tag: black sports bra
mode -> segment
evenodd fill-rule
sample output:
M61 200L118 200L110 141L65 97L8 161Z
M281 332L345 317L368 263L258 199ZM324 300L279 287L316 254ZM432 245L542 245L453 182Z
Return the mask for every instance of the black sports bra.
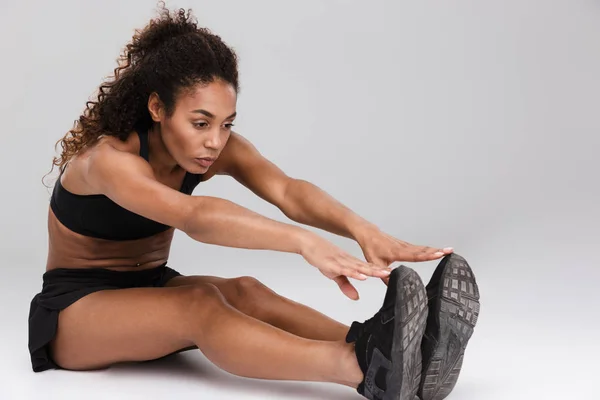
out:
M61 185L61 173L54 187L50 201L50 206L58 220L69 229L80 234L97 238L120 241L138 239L148 237L167 230L169 226L154 221L127 210L114 202L103 194L82 195L71 193ZM186 172L182 185L179 191L186 194L191 194L202 178L202 174L193 174ZM149 150L147 133L138 133L140 141L140 154L147 162Z

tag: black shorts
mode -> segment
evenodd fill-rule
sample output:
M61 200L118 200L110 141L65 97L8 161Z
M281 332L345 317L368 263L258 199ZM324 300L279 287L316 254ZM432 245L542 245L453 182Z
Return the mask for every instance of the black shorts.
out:
M36 295L31 302L28 322L29 328L29 334L28 343L32 366L34 372L60 368L51 358L48 346L56 334L59 312L90 293L108 289L119 289L139 287L163 287L170 279L182 275L165 264L158 267L136 271L116 271L99 268L89 269L54 269L43 274L43 282L42 291Z

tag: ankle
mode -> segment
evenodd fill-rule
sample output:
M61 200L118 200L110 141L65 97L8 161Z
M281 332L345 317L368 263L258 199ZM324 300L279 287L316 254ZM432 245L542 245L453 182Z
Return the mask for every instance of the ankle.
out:
M335 382L356 389L364 377L364 375L359 365L355 352L354 343L347 343L344 341L340 342L335 342L339 345L340 349L338 354L341 354L338 359L339 362L336 370L337 372Z

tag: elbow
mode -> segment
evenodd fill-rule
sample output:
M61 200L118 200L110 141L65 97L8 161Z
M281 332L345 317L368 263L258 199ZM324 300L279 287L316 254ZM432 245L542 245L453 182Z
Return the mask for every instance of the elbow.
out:
M281 212L288 218L293 221L298 222L302 219L301 206L301 202L306 195L303 191L303 189L306 185L310 185L311 183L301 179L292 179L286 186L280 201L277 205Z
M182 231L195 240L202 242L210 241L210 237L215 228L222 220L224 215L229 214L227 207L228 200L210 196L193 196L193 202L187 211L184 213L185 217L182 223Z
M184 213L182 213L183 219L180 224L182 232L195 239L197 239L205 228L205 224L203 221L203 215L208 212L209 205L207 203L205 196L192 196L193 201L186 209Z

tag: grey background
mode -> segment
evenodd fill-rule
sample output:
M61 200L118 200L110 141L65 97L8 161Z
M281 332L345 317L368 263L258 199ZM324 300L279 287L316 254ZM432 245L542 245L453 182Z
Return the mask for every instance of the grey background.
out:
M600 91L600 3L592 0L417 1L221 1L169 1L168 6L193 7L201 25L208 26L239 52L242 89L236 128L289 175L311 181L390 234L416 244L452 246L469 260L477 275L482 293L482 315L466 354L462 375L450 399L560 399L598 395L592 386L598 372L598 253L600 210L598 147ZM102 79L112 73L118 53L137 28L141 28L154 13L155 1L2 1L0 19L2 145L0 149L2 193L2 239L0 399L40 398L133 399L193 398L246 399L361 398L350 389L327 384L256 381L234 377L213 367L198 351L155 364L111 368L107 371L81 373L58 371L33 374L27 351L27 315L30 298L40 289L47 248L46 223L49 193L40 180L50 167L55 143L71 126ZM296 255L208 246L177 233L169 264L187 274L253 275L280 293L311 306L345 323L370 317L383 300L384 285L376 279L356 283L362 300L352 303L327 279ZM195 193L222 196L272 218L285 220L284 215L229 178L218 178L198 187ZM359 257L361 248L347 239L320 233ZM411 264L427 282L436 263Z

